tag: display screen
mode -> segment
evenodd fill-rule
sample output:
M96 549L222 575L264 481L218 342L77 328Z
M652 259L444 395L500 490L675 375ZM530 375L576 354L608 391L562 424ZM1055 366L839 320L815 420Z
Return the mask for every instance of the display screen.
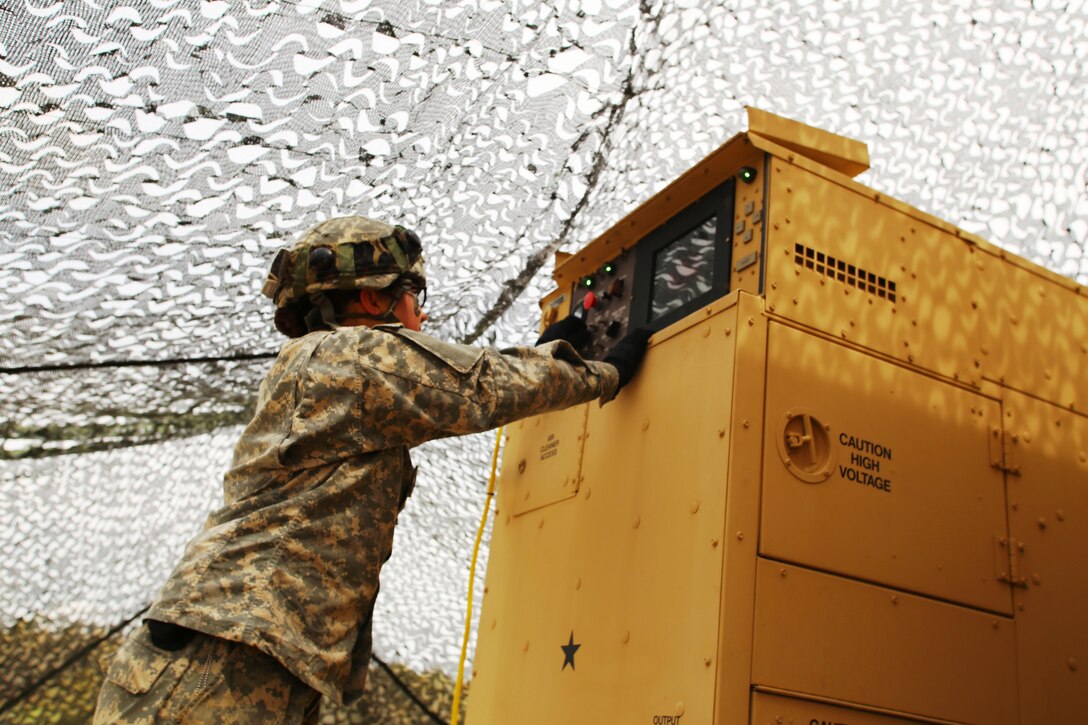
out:
M653 263L650 321L655 320L672 311L678 309L712 289L715 249L716 214L659 250L654 254Z

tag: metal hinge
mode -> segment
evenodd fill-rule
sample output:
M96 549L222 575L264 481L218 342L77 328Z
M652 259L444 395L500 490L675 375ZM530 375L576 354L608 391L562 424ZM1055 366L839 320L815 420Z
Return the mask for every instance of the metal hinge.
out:
M997 551L995 558L995 563L997 570L997 580L1010 586L1020 588L1027 588L1027 579L1021 575L1020 559L1025 549L1024 544L1013 538L1000 537L996 539Z
M1021 471L1019 465L1012 463L1006 456L1006 452L1009 448L1008 436L999 427L993 426L990 429L989 442L990 466L1010 476L1021 476ZM1011 443L1014 446L1017 442L1017 437L1013 436Z

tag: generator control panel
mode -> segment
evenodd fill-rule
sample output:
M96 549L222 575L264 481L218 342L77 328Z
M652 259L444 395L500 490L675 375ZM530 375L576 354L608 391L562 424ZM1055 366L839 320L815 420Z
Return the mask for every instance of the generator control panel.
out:
M579 352L588 359L602 359L612 345L628 332L635 278L635 250L629 249L613 260L604 264L599 270L576 281L572 293L572 313L583 318L590 333L590 339Z
M601 359L615 342L631 329L643 327L659 330L729 292L730 262L732 247L735 180L730 179L681 211L595 271L572 282L570 313L585 319L591 338L579 351L587 359Z

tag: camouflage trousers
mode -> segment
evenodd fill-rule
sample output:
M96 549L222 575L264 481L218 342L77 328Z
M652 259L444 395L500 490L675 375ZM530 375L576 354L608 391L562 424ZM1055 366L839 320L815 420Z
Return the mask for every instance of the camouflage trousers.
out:
M123 723L127 725L162 723L225 725L258 723L311 724L318 722L319 694L299 680L273 658L252 647L198 633L180 649L170 652L153 644L144 624L132 633L113 659L98 699L94 723Z

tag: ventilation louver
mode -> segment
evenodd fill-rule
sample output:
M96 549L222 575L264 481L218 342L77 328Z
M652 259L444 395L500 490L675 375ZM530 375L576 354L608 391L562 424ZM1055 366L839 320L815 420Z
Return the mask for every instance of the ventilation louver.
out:
M806 268L875 296L892 302L896 302L896 283L892 281L839 259L801 244L795 244L795 263L800 266Z

